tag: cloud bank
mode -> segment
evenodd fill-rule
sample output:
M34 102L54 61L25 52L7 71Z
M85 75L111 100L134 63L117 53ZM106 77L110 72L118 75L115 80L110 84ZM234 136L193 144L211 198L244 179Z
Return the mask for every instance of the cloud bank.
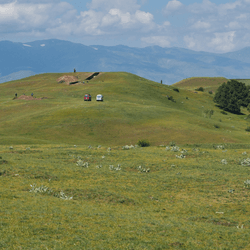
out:
M194 3L186 6L181 0L168 0L159 12L162 16L161 21L156 21L154 12L144 10L143 5L136 0L92 0L86 4L86 10L79 12L69 3L65 1L55 0L0 0L0 34L1 40L12 40L26 42L33 40L55 38L76 41L82 41L91 40L93 44L101 44L103 40L136 41L141 46L157 45L164 47L178 46L200 51L200 50L212 52L225 52L239 49L250 45L250 0L237 0L233 2L222 4L216 4L206 0L201 3ZM178 24L175 20L181 20Z

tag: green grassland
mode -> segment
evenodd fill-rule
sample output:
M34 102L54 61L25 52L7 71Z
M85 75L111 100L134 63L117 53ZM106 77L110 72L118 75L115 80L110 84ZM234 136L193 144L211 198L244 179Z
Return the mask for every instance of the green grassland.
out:
M15 81L0 84L0 249L80 249L132 249L136 250L173 249L250 249L249 239L250 233L250 214L249 210L250 184L244 183L249 179L250 155L249 133L245 129L250 125L249 112L244 108L241 115L227 113L223 114L213 101L213 94L209 94L207 86L219 87L207 81L203 86L207 91L194 93L195 88L175 85L168 86L124 72L110 73L102 73L88 82L69 85L57 82L58 78L64 75L76 75L81 82L92 73L59 73L38 75ZM137 143L139 139L147 139L152 146L146 147L132 147L126 150L123 146ZM13 99L16 92L19 96L25 93L28 97L32 92L36 98L29 100ZM103 94L105 102L95 102L96 94ZM86 103L83 98L86 93L91 93L93 100ZM214 110L214 114L209 117L209 110ZM168 146L176 142L178 147ZM168 100L171 95L175 101ZM180 92L174 91L177 86Z
M184 79L172 85L174 86L185 89L193 91L198 88L201 87L203 87L205 92L211 91L215 92L218 87L223 83L229 81L229 79L222 77L193 77L185 79Z
M199 145L184 145L176 153L171 146L168 151L165 147L151 147L143 148L137 147L127 150L117 146L110 149L106 147L71 146L63 144L57 145L39 145L35 144L28 147L20 145L12 148L5 146L0 146L1 165L0 178L0 198L1 203L0 216L0 249L143 249L249 249L250 223L249 202L250 190L244 183L249 177L249 167L239 164L245 159L250 157L250 145L226 144L224 149L216 149L209 144ZM42 186L49 189L45 192L31 192L31 185L37 188ZM88 163L88 168L80 165L78 161ZM182 159L175 158L183 153L186 157ZM110 164L116 169L119 163L120 170L111 169ZM227 164L223 164L222 160L226 160Z
M68 85L55 81L61 76L66 74L59 73L38 75L0 85L0 144L5 145L32 144L50 144L67 143L73 145L78 144L105 145L110 146L117 145L134 144L140 139L148 139L154 145L167 144L173 140L180 144L187 143L208 143L233 142L237 143L248 142L250 136L245 130L250 122L245 119L249 112L243 109L241 116L232 114L224 115L220 113L220 109L213 103L213 96L205 92L194 92L180 87L180 92L173 91L176 85L168 86L150 81L132 74L121 72L117 73L104 73L84 84ZM29 96L32 92L38 98L47 97L41 100L12 100L16 92L19 96L24 93ZM70 73L66 75L77 75L82 82L89 73ZM85 103L83 99L85 93L90 93L94 100ZM205 117L204 111L214 109L214 114L210 119ZM98 94L104 94L104 102L96 102L94 97ZM171 101L165 96L172 96L176 102ZM217 123L220 128L214 128Z

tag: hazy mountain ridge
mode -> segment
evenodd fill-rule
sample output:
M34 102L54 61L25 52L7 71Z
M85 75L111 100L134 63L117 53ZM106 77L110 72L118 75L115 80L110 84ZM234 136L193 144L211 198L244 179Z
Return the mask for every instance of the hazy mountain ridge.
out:
M43 40L26 43L18 43L7 41L0 41L0 82L3 82L17 79L35 74L47 72L72 72L75 67L78 72L107 71L124 71L136 74L159 83L162 79L164 84L172 84L185 78L197 76L222 76L228 78L249 78L250 60L250 48L245 48L239 51L222 54L218 54L205 52L199 52L181 48L162 48L158 46L154 46L142 48L134 48L121 45L115 46L102 46L98 45L86 46L85 45L56 39ZM22 71L21 75L16 73Z

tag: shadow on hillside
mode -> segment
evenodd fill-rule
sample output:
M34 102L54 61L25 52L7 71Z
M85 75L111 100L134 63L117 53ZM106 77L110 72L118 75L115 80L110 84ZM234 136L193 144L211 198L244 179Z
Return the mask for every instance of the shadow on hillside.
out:
M232 114L241 115L247 115L241 112L234 112L227 109L223 109L221 106L217 105L214 105L217 107L221 109L221 111L225 111Z

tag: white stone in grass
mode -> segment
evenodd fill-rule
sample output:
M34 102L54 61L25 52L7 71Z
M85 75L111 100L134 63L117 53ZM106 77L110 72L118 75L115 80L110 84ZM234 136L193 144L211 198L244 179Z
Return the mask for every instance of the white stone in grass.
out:
M88 166L88 162L85 162L85 164L82 160L78 160L76 164L77 166L82 167L88 168L89 164Z
M173 146L171 149L171 151L176 152L180 151L179 147L177 146Z
M121 148L126 150L135 148L136 147L132 145L128 146L130 145L126 145Z
M221 162L223 164L227 164L227 163L226 159L222 159Z
M180 159L184 159L186 156L182 154L181 155L177 156L179 155L176 155L176 158Z
M248 159L244 159L241 163L242 166L250 166L250 158L246 158Z

